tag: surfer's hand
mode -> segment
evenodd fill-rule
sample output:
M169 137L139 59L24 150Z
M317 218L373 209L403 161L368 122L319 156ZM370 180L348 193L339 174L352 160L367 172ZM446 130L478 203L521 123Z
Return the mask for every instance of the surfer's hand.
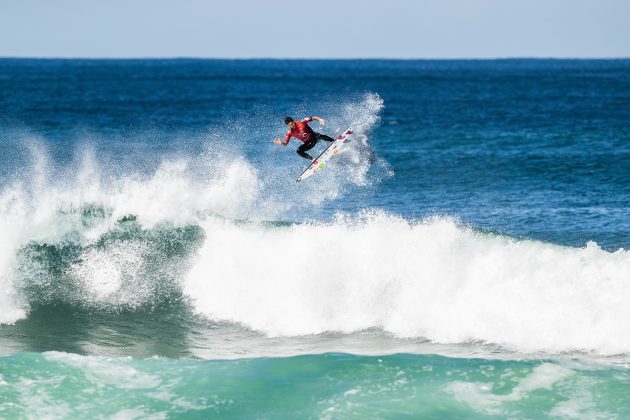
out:
M278 145L282 145L284 144L281 140L277 139L273 141L274 143L274 144Z
M319 118L319 123L321 126L325 125L326 121L325 119L321 118Z

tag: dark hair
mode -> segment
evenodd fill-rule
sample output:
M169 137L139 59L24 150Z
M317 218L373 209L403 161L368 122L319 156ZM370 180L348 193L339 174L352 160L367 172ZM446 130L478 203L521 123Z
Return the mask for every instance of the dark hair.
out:
M285 125L287 125L291 122L294 122L293 118L289 117L290 116L286 116L285 115L284 120Z

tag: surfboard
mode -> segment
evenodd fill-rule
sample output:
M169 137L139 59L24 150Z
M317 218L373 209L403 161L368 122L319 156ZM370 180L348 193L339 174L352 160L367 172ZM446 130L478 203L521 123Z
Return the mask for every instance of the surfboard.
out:
M351 135L355 132L351 126L341 134L335 141L331 142L327 148L321 153L317 157L302 173L296 180L298 182L310 177L320 171L332 157L339 153L343 146L343 145L352 141Z

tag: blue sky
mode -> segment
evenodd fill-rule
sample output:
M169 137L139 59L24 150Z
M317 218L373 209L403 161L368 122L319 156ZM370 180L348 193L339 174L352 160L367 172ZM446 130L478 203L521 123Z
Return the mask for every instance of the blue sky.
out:
M237 58L261 57L284 58L484 58L507 57L630 57L630 0L389 0L385 1L331 0L298 1L276 0L179 0L101 0L1 0L0 5L0 56L25 57L214 57Z

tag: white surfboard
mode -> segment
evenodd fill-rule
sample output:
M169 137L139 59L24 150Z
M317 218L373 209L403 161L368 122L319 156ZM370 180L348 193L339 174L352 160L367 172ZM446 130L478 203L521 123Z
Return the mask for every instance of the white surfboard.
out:
M353 128L350 127L341 134L335 141L331 142L327 148L312 162L295 181L299 182L315 174L324 167L329 160L335 155L339 153L343 145L352 141L351 137L354 132Z

